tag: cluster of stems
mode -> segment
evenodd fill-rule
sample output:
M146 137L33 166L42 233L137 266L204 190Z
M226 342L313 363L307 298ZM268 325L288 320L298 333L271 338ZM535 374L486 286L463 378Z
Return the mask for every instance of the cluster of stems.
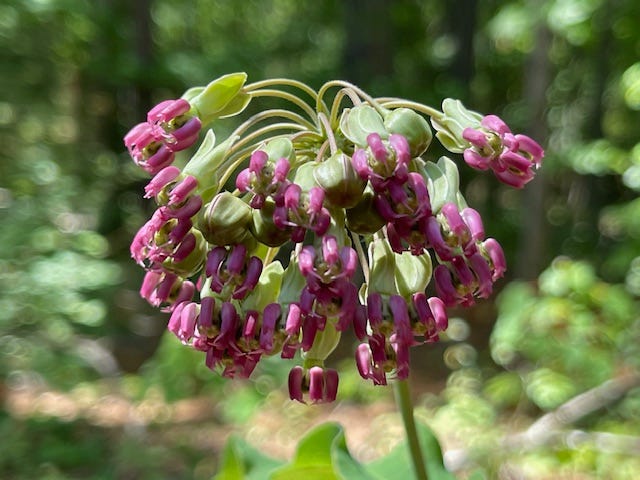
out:
M477 170L492 170L501 182L519 189L532 179L544 153L538 144L524 135L515 135L496 115L483 116L466 108L458 101L446 99L441 110L399 98L373 98L357 87L344 81L330 81L317 90L294 80L276 79L246 84L246 75L239 73L222 76L206 86L191 88L180 99L163 101L124 137L133 161L153 177L145 189L144 197L153 198L159 207L137 233L131 245L131 255L146 271L140 293L148 302L170 313L168 327L184 344L203 352L206 365L228 377L249 377L263 356L277 356L294 362L289 377L290 398L315 403L334 401L338 390L338 373L324 364L346 331L352 329L359 342L353 353L360 376L382 386L391 378L406 379L410 373L409 348L436 341L447 326L447 307L472 305L476 298L486 298L507 267L499 242L485 236L481 217L462 197L456 163L448 157L431 158L429 149L434 135L446 149ZM260 98L260 103L276 102L282 108L266 108L251 115L220 143L210 127L243 113L248 105Z

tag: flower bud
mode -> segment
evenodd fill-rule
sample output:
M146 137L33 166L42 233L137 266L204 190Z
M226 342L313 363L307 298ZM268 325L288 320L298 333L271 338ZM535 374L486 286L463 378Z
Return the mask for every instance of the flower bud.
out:
M331 322L327 322L324 329L316 333L313 343L310 349L302 354L306 365L311 365L321 363L336 349L341 337L341 332L337 331Z
M335 206L347 208L353 207L360 201L367 182L358 176L353 167L350 158L340 151L318 165L314 170L314 177L316 182L324 189L326 198Z
M261 209L253 209L251 220L248 225L249 231L254 238L261 243L270 247L278 247L289 241L291 234L291 228L279 228L274 222L273 216L275 209L275 203L268 198Z
M195 96L191 100L191 104L197 111L202 123L207 123L224 116L228 116L241 112L249 101L241 95L241 90L247 78L246 73L235 73L222 76L211 82L205 87ZM236 99L240 94L241 100Z
M243 301L243 308L245 311L250 310L263 311L269 304L277 302L284 276L284 270L280 261L273 261L263 269L257 284L251 292L247 295Z
M388 133L383 122L381 115L372 107L366 104L362 104L350 109L345 109L340 120L340 129L346 138L362 149L367 147L367 137L372 133L377 133L381 138L388 139Z
M229 149L237 139L237 136L230 137L220 144L216 146L216 138L213 130L209 130L206 134L199 148L183 169L183 176L191 175L198 180L198 186L197 193L201 196L205 202L211 198L219 191L219 170L225 159Z
M300 165L296 170L293 179L293 184L297 185L301 192L310 192L314 188L319 186L315 178L314 172L318 164L314 162L311 162Z
M408 300L414 293L424 292L431 279L432 269L432 265L430 256L427 252L421 255L414 255L409 252L404 252L400 254L395 254L395 282L398 293Z
M207 244L203 236L195 227L185 238L178 247L172 256L168 257L161 265L166 270L174 273L183 277L189 277L199 272L205 261L207 250Z
M290 163L294 163L296 156L292 141L287 138L274 138L260 148L267 153L269 160L275 163L282 158L286 158Z
M369 245L369 265L370 267L368 289L368 294L377 293L384 295L393 295L398 294L395 278L396 270L396 256L391 249L387 240L383 238L375 238Z
M229 192L225 191L216 195L211 202L208 203L198 224L207 241L213 244L222 246L242 243L247 239L248 233L248 228L252 219L252 209L243 201Z
M436 131L436 136L445 148L454 153L462 153L469 145L468 141L463 138L463 132L467 127L474 128L479 127L483 117L479 113L466 109L460 101L447 98L442 103L443 116L437 119L432 117L432 124Z
M361 196L360 201L353 207L346 210L346 226L352 231L361 235L372 234L378 231L385 225L386 221L379 213L375 205L375 194L370 188L366 188Z
M431 142L433 135L428 123L423 116L408 108L397 108L384 117L384 125L387 131L392 134L399 134L405 137L409 144L412 158L417 157L426 151Z

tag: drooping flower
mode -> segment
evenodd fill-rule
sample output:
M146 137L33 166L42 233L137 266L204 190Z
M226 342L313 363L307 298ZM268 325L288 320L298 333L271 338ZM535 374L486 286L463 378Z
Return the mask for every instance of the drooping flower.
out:
M533 178L535 174L534 170L540 167L544 153L542 147L528 136L520 134L514 135L504 121L494 115L487 115L482 119L480 128L465 128L462 133L462 137L471 145L463 153L464 160L472 167L479 170L492 169L500 181L516 188L521 188Z
M249 167L241 171L236 178L236 186L242 192L249 192L253 194L249 204L254 208L259 209L263 207L266 198L271 197L277 203L281 203L285 188L291 183L287 181L287 177L290 167L290 162L285 157L281 158L275 163L270 161L267 152L261 150L257 150L251 154Z
M147 121L136 125L125 135L124 142L134 162L144 170L153 175L172 164L175 158L175 153L191 146L197 139L201 127L201 123L198 117L190 114L191 106L185 99L163 101L148 112Z
M274 225L281 229L292 228L291 239L294 243L302 242L307 231L310 230L320 237L326 233L330 225L331 220L331 216L327 208L323 206L324 200L324 191L319 187L313 187L307 192L303 192L300 186L295 183L291 183L286 187L281 204L276 204L273 216Z
M369 181L376 192L384 191L390 182L404 183L408 177L408 164L411 159L409 144L404 136L397 134L390 134L388 142L383 141L378 133L372 133L367 136L368 149L356 149L352 157L353 166L360 177Z

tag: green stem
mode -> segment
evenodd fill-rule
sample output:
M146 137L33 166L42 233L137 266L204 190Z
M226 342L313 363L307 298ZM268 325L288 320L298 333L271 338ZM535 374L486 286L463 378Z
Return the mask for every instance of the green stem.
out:
M370 104L383 118L387 112L375 99L358 87L348 82L339 80L336 80L325 83L318 92L318 105L316 110L320 112L320 106L319 104L327 90L333 87L342 87L350 90Z
M392 109L395 108L403 107L415 110L435 119L439 120L444 117L444 113L436 109L423 104L399 98L391 97L382 97L376 99L383 107Z
M280 98L291 102L296 105L308 115L310 119L315 120L316 116L316 112L309 105L303 101L298 97L288 92L281 91L276 89L260 89L258 90L254 90L250 93L252 97L269 97Z
M408 380L396 380L394 383L394 390L397 407L400 411L402 418L408 443L410 454L413 464L416 477L417 480L428 480L427 474L421 448L419 442L413 414L413 406L410 394Z

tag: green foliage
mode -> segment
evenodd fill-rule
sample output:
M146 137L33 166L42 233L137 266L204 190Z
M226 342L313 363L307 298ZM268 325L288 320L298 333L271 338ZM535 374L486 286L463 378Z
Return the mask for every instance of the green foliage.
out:
M186 0L150 2L150 13L136 12L134 1L9 0L0 4L0 88L0 245L0 393L10 395L25 382L65 389L125 369L135 370L154 352L141 371L142 377L126 377L141 397L147 389L158 389L171 402L205 393L222 409L230 422L245 420L268 393L281 387L286 371L268 362L243 394L226 386L202 365L202 357L165 335L155 351L167 315L152 316L136 298L140 277L128 254L128 242L147 214L137 200L143 184L125 159L122 135L158 99L174 96L192 84L205 85L222 72L246 70L253 79L286 75L319 86L326 78L344 77L379 95L397 94L427 102L450 95L503 116L516 130L548 130L547 154L541 176L546 184L539 228L547 251L541 265L561 254L581 261L557 260L538 284L518 282L508 286L499 300L500 315L491 343L491 355L505 372L486 362L486 340L475 337L480 328L469 318L478 357L449 375L443 396L429 397L420 413L433 428L472 448L486 478L495 478L504 456L494 448L510 421L528 424L539 413L629 367L638 368L637 298L640 294L640 246L638 64L640 3L634 0L478 1L476 14L462 15L454 1L395 1L373 20L351 2ZM179 465L182 457L194 466L213 453L144 446L131 435L126 440L82 422L13 418L2 412L0 426L5 441L0 451L0 476L8 478L189 478L192 469ZM575 449L544 447L508 460L532 478L634 478L640 466L630 455L604 452L593 444ZM460 168L461 184L483 215L486 231L503 242L513 275L518 263L534 262L527 251L519 258L522 227L535 218L534 208L517 193L503 191L488 175L471 178L469 169ZM580 427L636 435L640 428L640 393L637 389ZM350 359L340 381L343 400L365 404L387 398L385 393L360 381ZM547 87L542 100L530 100L526 83ZM114 356L118 346L139 355L134 362ZM548 29L548 46L536 35L540 27ZM532 62L541 44L544 66ZM382 48L372 48L373 37L382 39ZM431 380L432 368L425 368L425 379Z
M293 480L301 478L312 480L382 480L395 477L411 479L415 477L406 442L396 446L388 455L370 463L362 464L352 457L347 447L343 428L336 423L325 423L316 427L306 434L299 442L293 459L288 464L267 457L237 437L230 438L225 447L219 472L213 480L256 480L260 479L281 480ZM454 477L444 469L441 449L433 432L423 424L417 424L418 433L429 477L435 480L452 480Z

